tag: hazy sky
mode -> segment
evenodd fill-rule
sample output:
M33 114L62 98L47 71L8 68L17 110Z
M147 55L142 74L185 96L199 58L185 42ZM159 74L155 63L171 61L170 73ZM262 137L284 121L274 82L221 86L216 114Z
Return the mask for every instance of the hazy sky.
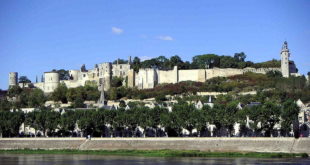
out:
M86 68L93 68L96 63L112 61L117 58L128 58L128 56L137 56L144 59L161 55L169 57L173 55L179 55L185 60L189 60L196 55L210 53L222 55L232 55L237 52L245 52L249 61L260 62L280 58L280 50L283 42L287 39L291 54L291 59L295 61L300 72L304 74L310 71L310 0L246 0L242 1L234 0L223 1L219 0L210 1L204 0L168 0L110 0L51 0L47 1L37 0L0 0L0 89L7 89L9 72L19 72L19 76L25 75L34 82L37 74L40 79L43 72L55 69L79 69L82 64L86 64Z

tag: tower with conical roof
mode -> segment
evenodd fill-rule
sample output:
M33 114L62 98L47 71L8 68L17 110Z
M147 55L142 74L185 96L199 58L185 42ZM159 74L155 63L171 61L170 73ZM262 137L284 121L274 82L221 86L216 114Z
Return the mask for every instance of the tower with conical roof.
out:
M281 54L281 70L283 77L289 77L290 74L289 69L289 61L290 53L288 47L287 41L285 41L282 47Z

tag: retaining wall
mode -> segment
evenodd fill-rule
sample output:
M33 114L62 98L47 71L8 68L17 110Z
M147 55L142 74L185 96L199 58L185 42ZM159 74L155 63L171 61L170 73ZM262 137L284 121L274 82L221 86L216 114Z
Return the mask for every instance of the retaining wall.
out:
M302 138L298 139L290 138L92 138L90 141L83 138L2 138L0 141L0 150L23 149L65 149L88 150L159 150L163 149L178 150L198 150L202 151L239 152L273 152L296 153L306 153L310 154L310 138Z

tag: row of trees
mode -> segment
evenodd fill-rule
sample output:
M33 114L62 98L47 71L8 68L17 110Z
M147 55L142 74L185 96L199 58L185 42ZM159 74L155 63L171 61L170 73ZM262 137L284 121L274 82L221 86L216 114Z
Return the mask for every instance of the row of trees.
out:
M151 136L234 136L234 127L236 123L240 123L240 134L237 136L266 136L277 135L279 130L275 130L275 125L280 123L281 127L280 131L282 136L289 136L292 128L292 124L296 122L299 109L292 100L288 100L281 105L270 102L266 102L260 105L248 106L242 109L237 108L238 102L234 101L229 101L225 102L223 98L217 101L213 108L206 106L201 109L196 109L195 106L184 101L180 101L172 106L172 111L170 112L166 108L157 106L154 108L150 108L133 103L129 104L131 108L126 110L123 108L116 110L98 109L88 110L65 110L57 112L51 109L43 108L25 114L20 111L0 111L0 131L3 136L18 136L18 132L19 128L22 123L33 128L37 131L43 132L43 136L73 136L78 135L74 132L78 126L84 136L89 135L103 137L118 136L122 137ZM215 125L217 129L212 130L207 127L211 125ZM183 129L187 130L190 134L183 134ZM247 117L253 121L248 122ZM298 131L294 134L298 135Z
M222 55L222 56L214 54L206 54L194 56L192 59L192 62L187 61L183 61L178 55L172 56L169 58L164 57L166 56L161 56L154 58L148 60L142 61L137 57L134 58L131 65L134 70L137 71L141 68L147 68L156 67L162 69L171 69L175 66L178 66L179 69L207 69L216 67L221 68L238 68L253 67L257 68L264 67L272 67L270 68L280 67L280 61L274 59L270 61L259 63L254 63L250 61L245 61L247 55L243 52L235 53L234 56L230 56ZM119 59L119 61L123 63L127 63L126 60Z

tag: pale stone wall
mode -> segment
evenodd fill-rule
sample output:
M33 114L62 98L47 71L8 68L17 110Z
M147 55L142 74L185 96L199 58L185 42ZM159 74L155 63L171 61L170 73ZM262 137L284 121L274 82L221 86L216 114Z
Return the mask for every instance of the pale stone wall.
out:
M128 85L127 83L128 87L134 87L135 85L135 73L133 69L132 69L128 71Z
M175 74L174 76L175 72L172 70L167 70L169 71L163 70L158 70L158 82L159 84L168 83L176 83L175 80Z
M84 82L83 84L84 81L73 81L67 80L63 80L61 81L60 82L60 83L64 83L67 87L68 88L74 88L84 85Z
M36 83L32 84L34 85L34 87L41 89L43 92L44 90L44 82L38 82L40 83Z
M225 77L241 74L243 74L243 70L241 69L225 68L214 68L212 69L206 69L206 79L210 79L216 77Z
M200 69L197 69L193 70L179 70L179 82L184 81L198 81L199 79L199 75Z
M154 88L157 83L157 73L155 69L151 68L147 68L143 69L140 69L138 73L137 72L136 86L140 89L147 89Z
M130 71L130 64L112 64L112 68L113 76L122 77L126 77L128 74L129 69Z
M174 150L193 150L208 151L231 152L272 152L295 153L310 153L310 138L301 138L297 139L291 138L257 138L252 137L248 138L92 138L92 140L86 140L83 138L4 138L0 139L0 149L4 150L21 149L65 149L88 150L161 150L165 149Z

